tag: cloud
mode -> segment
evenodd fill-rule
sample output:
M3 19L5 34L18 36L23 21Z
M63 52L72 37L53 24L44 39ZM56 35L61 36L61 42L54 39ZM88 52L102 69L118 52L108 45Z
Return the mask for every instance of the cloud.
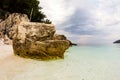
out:
M43 11L47 16L51 21L52 19L52 22L56 25L60 24L67 20L70 15L74 12L74 8L70 6L69 5L65 0L48 0L50 1L46 0L40 0L40 2L41 4L39 5L43 7Z
M70 1L64 0L49 0L51 1L45 0L41 0L41 3L44 9L43 9L45 13L51 20L52 18L53 23L55 23L57 27L57 32L60 33L67 35L68 38L75 42L90 44L92 44L96 42L96 44L99 43L111 43L115 40L119 39L120 37L120 4L120 0L68 0Z
M99 0L98 8L97 6L95 10L91 10L92 14L93 14L93 18L97 21L95 22L96 26L103 28L105 28L105 26L111 26L111 24L113 24L117 22L120 22L120 8L119 10L120 4L119 6L120 1L118 0L101 0L100 2Z
M62 24L64 26L64 30L77 35L91 35L98 34L99 30L96 29L92 26L94 26L93 23L91 15L88 11L80 9L76 10L74 14L68 19L70 20L68 20Z
M100 34L103 35L104 39L104 41L107 41L112 43L113 41L119 39L120 37L120 30L119 32L120 28L120 4L119 6L120 2L119 0L102 0L97 3L99 3L98 8L97 6L95 10L91 10L91 11L93 15L92 17L93 17L94 24L96 27L94 28L101 30L103 32L105 32Z

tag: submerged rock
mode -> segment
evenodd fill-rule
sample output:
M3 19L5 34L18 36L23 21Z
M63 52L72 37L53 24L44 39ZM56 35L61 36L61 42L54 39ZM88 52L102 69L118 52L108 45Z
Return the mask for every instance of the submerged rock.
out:
M8 37L8 38L12 39L13 43L13 48L15 56L16 55L18 55L22 57L36 59L40 59L45 60L49 59L64 58L64 51L65 53L66 49L68 49L70 45L70 41L63 35L61 37L59 36L55 36L55 26L52 24L37 23L33 22L29 22L29 19L25 16L27 15L23 15L21 14L16 13L11 15L3 22L2 23L0 27L5 31L6 31L5 33ZM4 36L4 35L1 31L2 36Z

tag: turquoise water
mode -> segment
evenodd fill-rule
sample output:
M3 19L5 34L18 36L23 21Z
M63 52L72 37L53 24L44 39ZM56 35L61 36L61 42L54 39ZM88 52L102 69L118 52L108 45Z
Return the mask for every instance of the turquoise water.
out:
M119 45L110 45L108 46L75 46L68 49L65 54L65 59L63 60L59 60L43 61L39 61L28 59L26 59L15 56L11 53L12 54L8 56L7 57L8 53L5 58L1 58L0 63L1 64L0 69L0 76L1 80L120 80L120 49ZM4 52L5 54L5 51L1 51L0 53ZM7 52L9 52L8 50Z
M65 59L69 61L68 62L71 66L71 75L72 73L73 71L73 75L74 73L75 75L73 79L74 80L75 77L75 79L76 80L120 80L120 69L119 71L120 67L120 47L117 45L111 45L107 46L81 46L73 47L68 51L72 54L67 55L70 56ZM69 63L70 60L72 64ZM77 77L79 78L76 79L76 77Z

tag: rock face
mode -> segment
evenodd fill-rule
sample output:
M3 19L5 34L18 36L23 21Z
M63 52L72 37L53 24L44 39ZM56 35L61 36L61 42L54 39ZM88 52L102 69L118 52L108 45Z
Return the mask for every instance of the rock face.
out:
M14 54L27 58L40 59L45 60L49 59L64 58L64 54L65 50L69 48L70 44L70 43L65 36L63 38L63 36L61 37L55 36L55 26L51 24L37 23L29 22L29 20L26 15L20 14L15 13L15 14L10 15L6 20L0 23L0 28L2 28L2 30L0 29L1 31L5 31L6 32L1 32L2 36L0 37L3 37L5 33L8 37L8 38L12 39L13 43L13 46Z
M11 15L10 14L8 18L1 22L0 23L0 38L3 38L5 43L6 43L6 37L9 37L7 39L7 44L11 44L12 40L11 40L13 36L14 33L15 35L15 29L16 27L15 26L20 24L22 22L26 22L27 21L28 23L29 20L27 16L28 15L15 13ZM7 35L8 36L6 36L6 35Z

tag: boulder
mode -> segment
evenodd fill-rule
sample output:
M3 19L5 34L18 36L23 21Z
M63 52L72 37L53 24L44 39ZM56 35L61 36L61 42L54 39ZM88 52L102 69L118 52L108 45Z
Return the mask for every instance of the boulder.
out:
M25 38L28 38L34 41L43 41L52 39L53 36L55 32L55 26L51 24L38 23L28 22L22 22L18 25L13 26L14 30L8 33L12 33L10 35L12 36L10 37L14 39L12 40L16 39L22 42L25 41Z
M69 48L70 44L70 43L65 36L62 35L61 37L59 36L54 37L55 33L55 26L53 24L49 24L33 22L29 22L29 20L27 16L23 14L13 13L15 14L10 15L6 20L0 23L0 30L4 32L1 32L2 37L6 35L8 36L8 38L12 39L13 43L13 50L15 55L18 55L22 57L35 59L39 59L46 60L51 59L64 58L64 52Z
M64 58L64 53L67 48L68 50L69 42L67 41L54 40L40 41L42 42L38 41L35 41L35 42L30 39L28 39L26 38L24 43L22 43L16 40L13 40L13 46L14 52L15 54L26 58L39 59L46 60L53 59Z

